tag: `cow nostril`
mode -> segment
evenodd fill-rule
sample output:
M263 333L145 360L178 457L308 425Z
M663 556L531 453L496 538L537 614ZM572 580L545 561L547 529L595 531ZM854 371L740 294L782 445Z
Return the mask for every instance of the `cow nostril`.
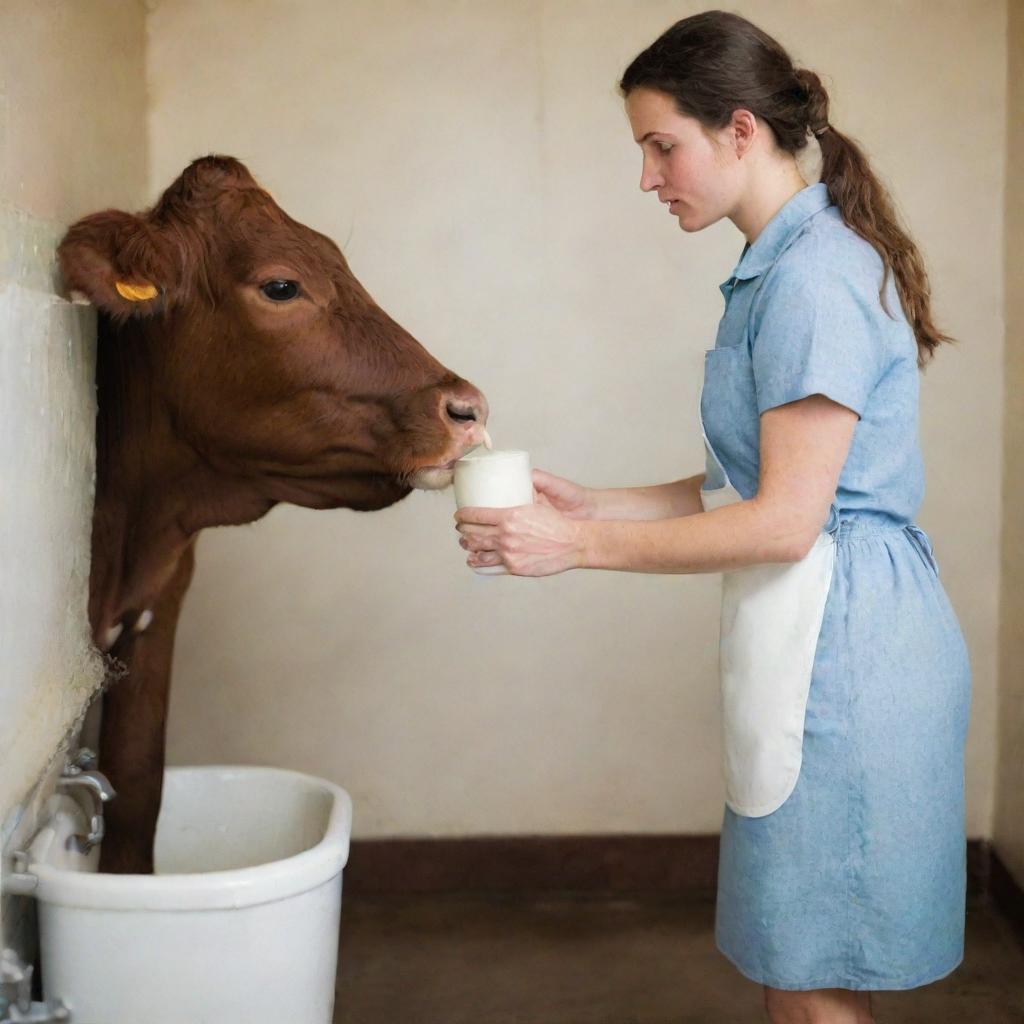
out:
M472 407L461 409L451 403L447 403L446 407L446 411L449 417L456 422L462 423L476 421L476 412Z

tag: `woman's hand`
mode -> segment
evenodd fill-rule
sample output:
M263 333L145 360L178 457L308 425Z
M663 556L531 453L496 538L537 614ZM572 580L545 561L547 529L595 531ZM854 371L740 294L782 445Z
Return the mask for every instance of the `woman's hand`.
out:
M535 468L532 475L537 504L551 506L569 519L594 519L594 496L591 490L573 482Z
M471 553L466 563L471 567L504 565L509 574L524 576L546 576L585 566L584 528L550 504L539 503L509 509L464 507L455 514L456 528L462 535L460 545Z

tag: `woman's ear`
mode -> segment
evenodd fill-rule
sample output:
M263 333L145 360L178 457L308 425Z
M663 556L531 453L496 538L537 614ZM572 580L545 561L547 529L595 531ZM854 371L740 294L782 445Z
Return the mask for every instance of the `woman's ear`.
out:
M756 118L750 111L743 108L737 108L733 113L729 127L732 144L738 159L742 159L750 149L758 129Z
M173 263L162 250L161 240L156 230L143 219L133 214L115 210L108 210L81 219L71 226L58 246L57 253L62 273L69 291L81 292L97 307L118 318L150 314L164 307L166 294L172 285Z

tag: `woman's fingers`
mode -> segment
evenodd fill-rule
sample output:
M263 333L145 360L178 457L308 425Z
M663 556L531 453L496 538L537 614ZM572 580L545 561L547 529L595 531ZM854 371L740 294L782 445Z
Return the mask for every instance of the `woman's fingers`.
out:
M560 486L566 483L563 479L539 469L534 469L532 473L532 477L534 489L539 493L548 494L558 490Z
M466 563L471 567L503 565L510 574L529 576L550 575L583 566L583 544L580 526L554 508L539 504L503 510L495 526L486 525L482 527L473 515L467 516L457 525L461 533L460 545L469 552Z
M495 527L465 523L459 525L455 528L464 536L497 536L499 532L499 528Z
M499 525L507 510L502 508L482 507L465 507L457 510L454 517L457 524L473 524L495 526Z
M456 512L456 528L460 535L459 545L470 553L466 563L470 566L495 565L501 562L500 554L496 551L500 529L500 520L506 511L501 509L464 509Z
M542 470L534 470L533 475L534 490L537 497L535 504L548 506L572 518L587 518L587 513L585 509L587 489L571 481Z

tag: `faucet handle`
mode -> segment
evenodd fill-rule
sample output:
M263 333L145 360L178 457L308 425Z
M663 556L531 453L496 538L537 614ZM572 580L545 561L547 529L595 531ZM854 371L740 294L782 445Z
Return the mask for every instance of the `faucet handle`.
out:
M70 754L66 760L64 772L65 775L71 774L76 775L85 770L93 770L97 769L98 759L96 753L89 748L83 747Z
M86 835L76 834L68 837L67 846L81 853L86 854L102 841L104 834L103 805L116 797L116 791L103 773L95 768L84 769L77 764L69 762L57 783L57 789L84 788L90 793L93 804L90 822L90 832Z
M82 854L88 854L93 847L101 843L105 834L105 824L103 814L99 813L91 816L90 821L90 832L86 835L76 834L69 836L67 842L68 848L72 848Z

